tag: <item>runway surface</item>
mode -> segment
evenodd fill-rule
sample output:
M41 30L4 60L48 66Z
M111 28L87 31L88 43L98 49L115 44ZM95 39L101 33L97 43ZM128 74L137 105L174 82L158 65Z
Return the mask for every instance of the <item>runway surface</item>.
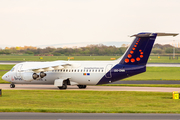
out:
M78 90L85 91L89 90L98 91L140 91L157 92L167 92L180 91L180 88L176 88L160 87L132 87L116 86L87 86L87 88L85 89L80 89L76 86L67 86L69 87L65 90ZM16 87L11 89L9 84L0 84L0 88L3 90L59 90L58 88L53 85L26 85L16 84Z
M126 81L120 80L122 81L117 81L109 84L180 84L180 80L135 80L129 81L131 80Z
M10 65L13 64L11 65L15 64L14 65L19 63L24 61L0 61L0 64L8 64Z
M159 120L179 120L180 118L180 114L140 114L136 114L118 113L0 113L0 119L2 120L12 119L10 120L17 119L23 119L28 120L26 119L37 120L72 120L135 120L133 119L142 120L150 120L154 119Z

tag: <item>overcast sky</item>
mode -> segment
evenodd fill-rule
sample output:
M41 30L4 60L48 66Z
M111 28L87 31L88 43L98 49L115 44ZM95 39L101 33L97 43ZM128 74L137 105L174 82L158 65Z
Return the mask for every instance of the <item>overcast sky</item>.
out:
M0 0L0 45L22 46L27 45L35 46L44 45L58 44L65 43L75 43L84 42L89 44L91 42L111 42L109 41L118 42L130 42L134 39L127 36L141 32L171 32L180 33L180 0L113 0ZM161 43L170 43L173 39L180 43L180 35L174 38L172 37L158 37L156 42Z

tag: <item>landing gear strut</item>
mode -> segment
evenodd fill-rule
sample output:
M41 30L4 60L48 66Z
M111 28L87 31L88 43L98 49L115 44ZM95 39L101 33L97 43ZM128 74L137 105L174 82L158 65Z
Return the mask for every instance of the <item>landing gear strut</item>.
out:
M10 84L10 88L15 88L15 84L11 83L13 84Z
M78 89L85 89L86 87L86 85L76 85L80 88Z

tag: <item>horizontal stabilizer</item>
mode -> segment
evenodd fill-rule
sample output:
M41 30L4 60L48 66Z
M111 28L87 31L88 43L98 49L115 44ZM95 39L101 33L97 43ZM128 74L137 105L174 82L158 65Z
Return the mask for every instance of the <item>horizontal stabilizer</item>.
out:
M174 37L178 35L178 33L143 33L139 34L136 34L129 37L147 37L156 35L159 36L173 36Z

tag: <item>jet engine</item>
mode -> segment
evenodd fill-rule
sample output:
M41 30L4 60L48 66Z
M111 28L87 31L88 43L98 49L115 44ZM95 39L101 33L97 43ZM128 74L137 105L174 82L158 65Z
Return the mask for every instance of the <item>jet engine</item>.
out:
M35 80L39 78L39 75L36 73L28 72L26 72L22 74L22 76L23 80L31 82L29 81L31 81Z
M37 73L33 73L32 78L35 80L40 77L39 76Z
M30 81L29 82L34 80L38 80L45 77L46 76L46 72L45 74L43 71L37 74L37 73L28 72L22 73L22 79L26 81Z
M46 72L45 74L42 70L42 72L40 72L40 77L42 78L46 76Z

